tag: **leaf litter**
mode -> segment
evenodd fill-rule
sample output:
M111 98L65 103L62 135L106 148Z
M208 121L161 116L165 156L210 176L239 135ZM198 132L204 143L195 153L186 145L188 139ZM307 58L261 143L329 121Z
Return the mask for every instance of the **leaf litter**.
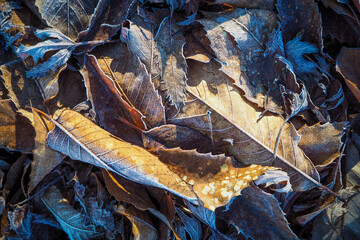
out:
M126 1L101 0L97 1L16 1L0 0L0 142L1 234L6 239L60 239L359 239L359 220L360 83L357 65L360 56L359 5L356 1L273 1L269 0L249 1L176 0Z

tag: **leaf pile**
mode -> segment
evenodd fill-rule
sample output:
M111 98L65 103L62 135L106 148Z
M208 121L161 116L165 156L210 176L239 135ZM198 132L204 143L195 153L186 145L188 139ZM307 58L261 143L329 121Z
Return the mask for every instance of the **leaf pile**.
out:
M291 1L277 0L236 1L232 0L149 0L99 0L83 1L47 0L21 1L0 0L0 189L1 235L6 239L285 239L359 239L360 137L360 6L358 1L314 0Z

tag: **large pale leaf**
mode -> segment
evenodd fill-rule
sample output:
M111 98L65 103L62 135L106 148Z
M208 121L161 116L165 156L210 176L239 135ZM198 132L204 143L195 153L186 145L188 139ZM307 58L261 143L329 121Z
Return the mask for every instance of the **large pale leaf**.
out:
M84 0L75 1L61 0L57 1L45 0L37 0L35 1L26 1L29 7L34 10L35 13L43 19L44 19L47 25L55 28L59 30L74 40L77 38L78 33L87 28L90 18L97 4L97 0L84 1Z
M32 126L30 121L20 113L18 113L14 103L10 100L0 100L0 147L15 150L31 150L34 146L34 140L35 132Z
M46 140L48 133L54 126L50 121L41 116L35 111L33 111L34 121L34 128L36 132L35 141L35 147L33 151L34 157L33 161L31 164L31 169L29 187L28 192L30 193L45 176L54 168L61 162L62 158L61 154L58 152L53 150L47 145Z
M157 157L151 154L144 149L126 142L112 135L78 113L70 110L64 110L57 120L57 125L48 135L48 143L50 147L67 155L75 160L79 160L107 169L123 176L126 178L136 182L166 189L186 198L192 200L197 199L189 184L185 182L176 174L172 172L166 165L159 161Z
M274 88L274 79L282 79L275 70L281 66L276 66L279 61L275 57L276 54L283 55L282 41L278 37L275 30L271 40L270 34L276 27L277 16L273 12L264 10L253 10L237 9L230 13L220 15L207 13L207 18L198 20L205 28L208 37L211 42L211 47L215 53L217 61L221 63L221 71L233 79L236 86L243 90L247 99L257 105L273 112L281 112L282 101L280 95L275 99L267 95L267 92ZM268 41L275 46L270 45L265 47Z
M95 231L95 226L91 225L84 225L84 218L85 216L71 206L67 199L63 198L60 191L54 186L51 186L45 193L41 198L42 201L51 213L52 213L63 229L68 235L71 240L88 239L100 237L101 233Z
M48 143L50 147L67 155L75 160L79 160L107 169L135 182L165 189L189 200L195 202L199 200L203 202L205 207L213 210L217 207L227 204L234 196L239 195L242 189L248 186L250 182L258 178L264 172L274 168L255 165L242 168L234 168L232 159L223 155L200 154L193 150L183 150L179 148L169 149L160 148L153 150L160 158L153 155L144 149L126 142L113 136L78 113L70 110L64 110L56 122L56 126L48 135Z
M177 119L172 119L171 122L193 128L210 136L215 142L225 139L232 142L231 146L227 148L227 153L235 157L237 161L245 165L256 164L268 166L276 166L281 168L289 174L294 189L299 190L303 190L308 189L315 185L313 181L319 179L318 174L311 162L297 145L300 138L291 124L285 124L280 140L278 150L278 157L274 160L274 151L276 139L280 129L284 121L281 117L272 115L266 115L259 119L261 113L255 109L244 100L237 89L233 87L226 76L219 71L215 63L205 64L193 62L189 65L189 87L186 89L198 100L189 102Z
M114 79L123 91L125 96L133 106L141 112L145 116L145 120L151 127L155 127L165 123L165 110L163 106L162 101L151 80L151 76L147 74L146 68L136 56L130 53L125 45L121 43L117 43L117 44L105 46L97 49L97 53L102 57L98 57L98 62L100 67L106 74ZM128 59L125 62L124 59Z
M254 239L298 239L294 233L290 229L283 213L276 198L270 194L264 192L253 184L251 187L244 189L241 195L233 199L233 200L229 206L218 208L215 212L218 218L223 218L235 227L239 233L242 232L246 237L250 237Z

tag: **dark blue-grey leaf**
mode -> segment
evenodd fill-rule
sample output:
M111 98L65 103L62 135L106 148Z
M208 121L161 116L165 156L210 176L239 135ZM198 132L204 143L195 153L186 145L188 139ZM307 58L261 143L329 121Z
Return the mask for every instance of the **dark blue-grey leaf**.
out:
M202 227L199 221L195 218L187 216L183 211L177 208L176 209L177 214L180 216L181 221L184 225L186 230L190 236L191 240L194 240L201 239L202 235Z
M318 50L313 44L306 42L301 41L301 36L299 36L286 43L285 48L285 53L286 59L290 61L293 66L295 73L298 74L310 73L316 69L316 64L310 61L304 59L304 54L309 54L316 53Z
M258 186L253 185L242 190L242 194L233 199L229 205L222 207L216 209L216 216L227 221L231 224L240 232L246 236L255 239L281 239L286 240L293 239L297 239L296 235L291 230L288 225L288 223L284 216L283 212L279 206L279 203L273 195L263 192Z

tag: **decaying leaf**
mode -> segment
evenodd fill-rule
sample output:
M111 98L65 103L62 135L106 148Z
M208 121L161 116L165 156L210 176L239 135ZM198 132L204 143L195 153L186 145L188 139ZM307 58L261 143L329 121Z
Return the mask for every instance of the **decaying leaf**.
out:
M328 123L321 125L322 124L317 124L313 126L304 126L297 132L301 135L301 139L299 143L300 148L303 149L307 156L309 156L315 166L322 165L326 165L330 163L340 156L340 147L342 146L341 137L343 136L343 132L347 124L339 122L332 124Z
M118 119L123 118L141 129L147 129L142 119L142 114L136 109L124 100L112 79L107 76L101 69L97 61L95 56L89 54L86 58L86 64L85 79L87 90L87 94L92 103L93 109L100 124L102 126L111 133L131 143L141 145L138 131L131 129L127 129L127 126Z
M291 124L286 124L282 133L280 143L278 150L278 157L274 159L274 149L277 135L284 121L281 117L272 115L266 115L259 119L261 112L257 111L244 100L237 89L233 87L225 75L221 73L215 63L205 64L194 62L189 67L189 87L186 89L198 100L189 102L188 107L185 106L183 113L180 113L177 119L173 119L169 122L193 128L203 133L212 138L215 142L223 140L231 141L232 145L227 148L226 152L235 158L238 162L246 165L255 164L280 167L284 171L288 172L294 189L310 189L315 183L308 179L304 174L304 172L318 181L318 174L311 162L298 146L299 137Z
M31 150L34 146L34 140L35 132L32 126L30 121L20 113L17 110L13 101L9 100L0 100L0 146L8 149L17 150Z
M180 149L159 149L154 152L159 156L160 160L156 157L145 150L113 136L90 121L78 113L70 110L64 110L56 122L56 126L48 135L48 143L50 147L67 155L76 160L80 160L109 170L118 174L130 180L147 185L163 188L187 199L195 202L198 200L202 201L206 207L213 210L217 207L227 204L233 196L239 195L242 189L246 187L252 180L257 179L263 172L274 168L254 165L243 168L235 168L231 159L222 155L216 156L209 154L198 154L195 150L191 150L179 152ZM184 159L192 159L199 169L192 167L192 165L185 165ZM167 165L160 161L164 161Z
M111 48L107 47L101 47L97 49L97 51L101 57L98 57L98 62L102 70L110 77L112 77L122 90L124 95L123 97L129 100L129 102L145 116L144 120L149 126L154 127L161 125L165 123L165 109L162 103L162 101L151 80L151 76L147 74L146 68L135 55L130 53L124 44L120 43L111 45ZM123 61L123 59L127 59L127 61Z
M46 144L46 140L48 132L53 129L54 125L48 120L41 116L35 111L33 111L34 121L34 128L36 133L35 140L35 147L33 151L34 155L34 159L31 165L31 169L29 187L28 192L31 193L31 192L43 178L61 162L62 158L61 154L53 150Z
M182 210L178 209L176 209L177 214L180 216L181 221L184 225L185 229L190 236L191 240L194 240L201 239L202 235L202 231L200 222L196 219L197 218L187 216Z
M60 191L55 186L51 186L45 193L41 198L42 201L48 209L54 216L60 224L62 228L68 235L71 240L86 239L98 237L102 235L102 233L96 232L94 225L85 225L84 220L84 216L78 211L74 209L66 199L62 196Z
M166 92L166 96L177 109L181 109L185 99L185 88L187 79L186 74L187 70L187 66L185 58L183 54L183 47L185 44L185 38L180 34L176 34L176 31L180 29L171 16L164 18L160 25L159 33L157 35L155 39L151 29L151 25L136 17L130 27L129 34L126 40L130 50L132 52L138 56L150 70L149 71L151 75L158 75L161 80L161 90Z
M317 48L321 50L323 45L322 42L322 34L320 14L319 13L318 8L315 2L311 0L301 1L296 0L290 2L282 0L278 1L276 6L279 12L279 16L281 25L283 38L285 43L289 42L291 40L297 36L297 34L302 34L302 40L315 44Z
M229 206L217 209L215 213L220 218L227 220L230 224L234 225L238 232L242 232L246 236L255 239L297 239L296 235L291 231L277 200L270 194L264 192L256 186L252 186L243 190L241 195L233 199ZM259 223L262 222L261 227L253 222ZM271 220L266 220L271 217ZM276 218L275 222L273 218Z
M122 1L120 2L116 0L99 0L95 10L89 22L89 26L85 31L80 34L80 41L103 40L107 40L111 38L121 27L122 22L126 19L126 15L128 10L128 6L133 2L130 0Z
M360 63L360 49L354 49L343 47L338 57L337 61L337 65L336 67L338 72L340 72L344 78L345 82L359 103L360 101L360 87L359 68L354 66L358 66Z
M78 113L70 110L64 110L57 120L58 124L48 135L48 143L50 147L67 155L76 160L80 160L109 170L136 182L166 189L191 200L197 200L189 184L185 182L176 174L170 171L168 167L157 159L158 158L148 152L144 149L126 142L112 135L90 121Z
M356 239L360 236L360 231L358 218L360 214L360 209L358 204L360 200L359 188L350 187L339 191L339 195L347 201L345 203L339 200L337 200L332 204L315 219L314 224L313 233L312 239L328 239L332 240L345 239Z
M186 74L187 70L187 66L186 61L183 55L183 47L185 43L184 37L178 34L174 35L178 29L177 30L176 24L171 17L166 17L161 24L161 30L157 38L156 42L161 58L161 66L162 68L161 79L170 101L175 105L177 109L181 109L184 103L185 97L185 88L187 79Z
M27 72L27 76L33 78L41 78L48 77L50 74L50 80L55 76L51 76L55 74L64 66L70 57L72 52L77 45L70 39L57 30L51 29L45 30L36 30L35 35L43 41L33 46L26 46L22 45L18 48L17 53L22 59L26 59L30 55L36 63L43 59L45 54L50 51L58 51L43 63L31 69ZM43 89L47 89L48 81L42 81L42 85ZM57 88L57 86L51 86L50 84L49 88ZM56 95L57 91L53 92L52 90L52 95Z
M158 233L156 229L148 222L152 222L146 212L142 212L138 210L135 208L129 207L131 208L126 209L122 206L119 206L116 211L124 215L129 219L132 224L132 232L134 236L134 239L138 240L145 239L154 240L158 239Z
M74 40L76 39L79 32L85 30L90 20L91 15L94 11L97 4L97 0L85 1L80 0L78 1L70 1L62 0L58 1L40 0L34 1L26 1L27 5L42 19L45 21L48 26L54 27Z
M221 15L213 14L207 14L208 18L199 21L204 27L211 42L211 46L221 64L221 70L234 80L234 84L243 90L247 99L261 107L265 106L264 98L266 91L266 83L273 82L276 76L272 75L272 68L260 72L258 68L252 66L259 66L253 62L261 63L262 69L266 63L274 60L264 58L265 45L268 39L268 35L276 26L276 15L269 11L261 10L246 10L240 8L230 13Z
M5 64L0 67L1 72L0 76L8 92L8 96L12 99L18 109L23 109L27 106L32 106L40 110L44 110L43 101L43 97L38 87L36 82L32 79L27 78L26 73L26 68L22 61L19 60Z

